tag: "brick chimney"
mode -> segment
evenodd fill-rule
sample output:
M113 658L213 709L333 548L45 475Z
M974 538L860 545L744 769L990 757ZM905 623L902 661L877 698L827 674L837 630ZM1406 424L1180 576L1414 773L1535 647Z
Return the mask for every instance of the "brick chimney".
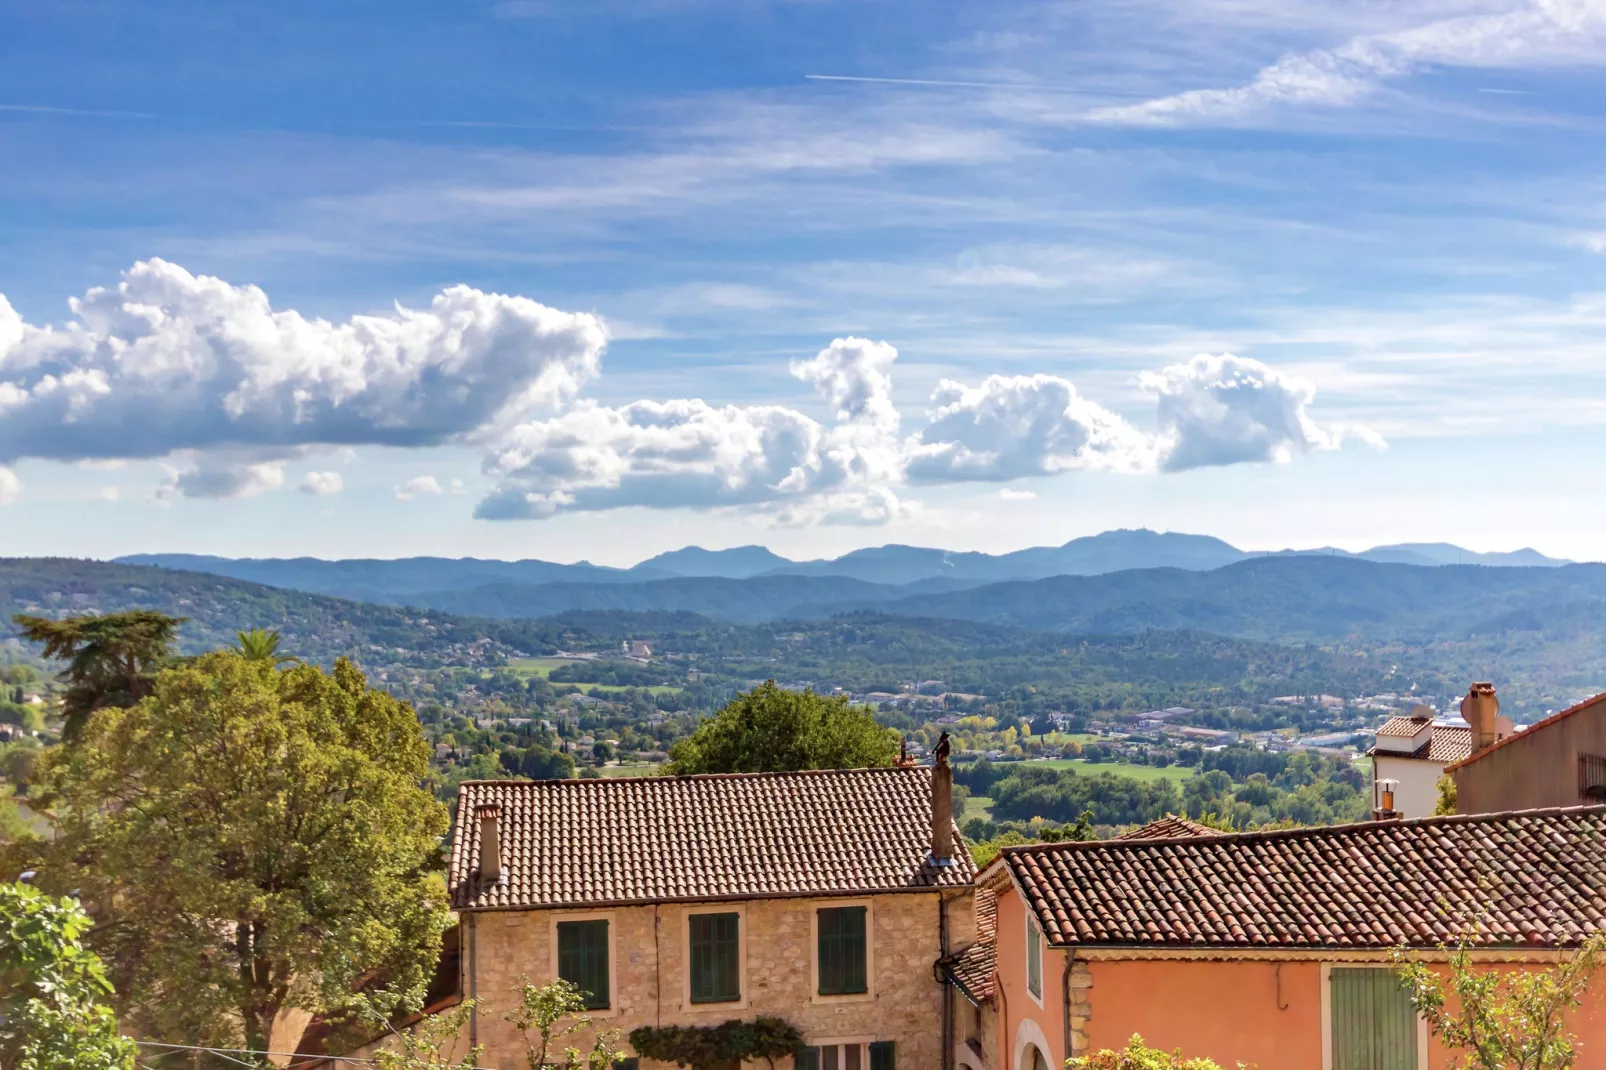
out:
M943 732L934 751L935 763L932 779L932 817L931 856L934 863L940 866L954 865L953 819L952 812L953 773L948 761L951 744L947 733Z
M1461 704L1461 714L1471 728L1471 753L1476 754L1494 744L1500 736L1499 704L1492 682L1478 682L1473 684Z
M478 875L481 883L492 885L499 883L503 872L499 831L500 808L497 804L480 804L474 809L480 832L480 849L478 867Z

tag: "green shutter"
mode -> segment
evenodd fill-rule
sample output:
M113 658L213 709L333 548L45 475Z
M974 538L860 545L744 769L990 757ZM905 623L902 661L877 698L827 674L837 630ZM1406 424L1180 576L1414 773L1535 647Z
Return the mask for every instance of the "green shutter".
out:
M795 1070L820 1070L820 1049L816 1047L805 1047L798 1052L794 1059Z
M739 914L733 913L690 915L689 922L690 998L692 1003L732 1002L740 999L739 959Z
M1382 968L1331 968L1330 976L1333 1070L1418 1070L1418 1030L1417 1019L1406 994L1399 986L1391 970Z
M867 977L866 907L820 909L817 914L819 991L821 995L857 994L868 992Z
M576 985L584 996L586 1009L597 1010L610 1008L610 990L608 940L608 921L604 920L559 922L557 926L558 936L558 973L560 978Z
M893 1041L879 1041L869 1044L869 1070L896 1070L895 1045Z

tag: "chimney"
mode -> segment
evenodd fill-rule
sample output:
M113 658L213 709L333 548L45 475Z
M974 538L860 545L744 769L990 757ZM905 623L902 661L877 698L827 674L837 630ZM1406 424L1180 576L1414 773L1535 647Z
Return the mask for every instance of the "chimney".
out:
M1396 795L1399 781L1391 778L1383 778L1376 781L1374 785L1375 792L1373 818L1378 821L1399 819L1402 815L1396 807Z
M932 779L932 819L931 856L934 863L939 866L950 866L954 864L953 822L952 811L953 771L947 760L951 745L947 733L943 732L934 753L935 763Z
M1471 728L1471 753L1475 755L1495 743L1499 737L1499 704L1493 684L1488 682L1479 682L1473 684L1461 704L1462 715Z
M481 804L475 807L475 815L479 823L480 835L480 848L478 868L478 876L482 884L493 885L499 883L502 877L502 864L499 829L500 807L495 804Z

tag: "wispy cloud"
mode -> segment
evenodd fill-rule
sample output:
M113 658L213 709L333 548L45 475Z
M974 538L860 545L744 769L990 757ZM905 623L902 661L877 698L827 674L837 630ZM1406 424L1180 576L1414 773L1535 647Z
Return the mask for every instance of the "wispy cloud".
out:
M13 103L0 103L0 112L22 113L76 117L100 118L153 119L157 117L147 113L127 111L72 108L46 105Z

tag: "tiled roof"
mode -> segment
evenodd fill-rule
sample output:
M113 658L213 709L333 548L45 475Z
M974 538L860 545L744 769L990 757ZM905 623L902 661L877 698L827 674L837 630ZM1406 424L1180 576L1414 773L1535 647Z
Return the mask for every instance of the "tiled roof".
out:
M1171 948L1382 948L1404 944L1431 947L1467 936L1480 947L1575 946L1585 934L1606 928L1606 808L1597 806L1183 838L1032 845L1004 848L997 865L1007 866L1054 945Z
M931 817L931 767L538 781L469 781L461 786L448 877L457 908L521 908L567 905L806 895L841 895L969 885L976 871L956 829L956 865L941 868L928 864ZM477 877L480 839L475 807L499 806L503 880L486 888Z
M990 888L978 888L975 897L977 940L958 952L939 960L939 965L949 978L959 985L973 1002L980 1003L992 999L997 963L997 891Z
M1194 822L1180 816L1168 814L1142 826L1130 830L1116 837L1117 840L1130 840L1176 838L1217 834L1218 830Z
M1537 722L1520 732L1516 732L1506 736L1476 754L1478 760L1516 740L1525 738L1534 732L1582 712L1599 707L1606 699L1606 692L1584 700ZM1473 757L1464 754L1447 772L1469 763Z
M1414 759L1450 763L1458 762L1468 757L1471 752L1471 725L1441 724L1434 723L1428 741L1412 753L1386 752L1373 752L1384 757ZM1411 721L1410 717L1399 716L1390 719L1378 732L1379 736L1412 737L1419 730L1420 724Z

